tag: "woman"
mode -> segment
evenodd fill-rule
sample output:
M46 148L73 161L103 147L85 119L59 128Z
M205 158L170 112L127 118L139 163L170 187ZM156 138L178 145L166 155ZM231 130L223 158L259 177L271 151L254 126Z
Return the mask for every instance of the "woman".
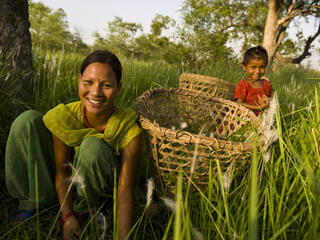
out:
M122 72L121 63L112 52L99 50L92 53L83 61L78 78L78 85L80 101L67 104L60 104L48 112L42 117L41 113L31 110L20 115L12 125L7 143L5 168L7 187L11 195L19 199L19 209L21 213L16 217L17 222L33 215L37 200L40 205L51 205L55 203L57 198L60 204L63 239L71 239L72 235L80 236L83 230L78 217L74 210L74 200L82 208L86 205L89 209L96 206L110 196L113 188L115 170L118 177L117 204L117 209L119 225L119 239L124 239L132 227L134 202L133 197L136 164L139 158L141 142L141 130L136 123L137 117L135 112L130 109L117 109L114 104L121 88L121 80ZM74 190L70 190L72 186L75 186Z

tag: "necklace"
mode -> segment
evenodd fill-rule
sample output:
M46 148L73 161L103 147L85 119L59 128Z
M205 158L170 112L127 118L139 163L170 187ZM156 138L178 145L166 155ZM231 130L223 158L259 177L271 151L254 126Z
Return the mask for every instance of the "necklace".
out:
M87 118L86 110L85 106L83 106L83 110L84 124L86 127L87 128L95 128L93 127L92 127ZM115 106L113 104L112 109L112 111L110 117L108 118L110 118L112 114L113 114L115 110ZM104 133L105 129L105 128L101 130L99 130L100 133Z

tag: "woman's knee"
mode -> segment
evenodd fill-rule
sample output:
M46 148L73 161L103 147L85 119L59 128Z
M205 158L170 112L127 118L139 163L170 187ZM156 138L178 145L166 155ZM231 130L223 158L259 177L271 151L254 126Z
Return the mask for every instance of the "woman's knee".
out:
M11 132L12 131L19 133L26 131L31 126L37 125L38 124L42 122L42 119L43 115L39 112L35 110L28 110L24 112L17 117L12 124L11 128Z
M98 164L106 158L112 159L109 158L115 158L114 154L111 148L102 140L91 136L83 140L78 150L79 151L78 155L80 162L82 158L83 159L83 163L81 164L89 165L93 165Z

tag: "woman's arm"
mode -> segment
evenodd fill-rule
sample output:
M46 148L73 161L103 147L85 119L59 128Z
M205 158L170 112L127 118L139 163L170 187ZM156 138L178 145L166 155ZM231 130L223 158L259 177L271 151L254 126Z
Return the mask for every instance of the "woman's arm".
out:
M56 167L55 185L58 198L60 205L62 218L72 211L73 211L72 192L70 185L71 181L69 181L72 171L71 167L68 165L71 163L72 151L72 147L68 146L57 137L53 135L53 145ZM73 216L68 217L65 221L63 225L63 239L71 239L73 234L80 236L82 231L81 227L77 218L73 214Z
M117 200L117 208L119 223L119 240L125 239L125 238L131 229L133 224L134 202L135 177L136 173L136 167L140 154L142 139L141 134L133 139L128 145L125 149L122 154L120 171L118 183Z

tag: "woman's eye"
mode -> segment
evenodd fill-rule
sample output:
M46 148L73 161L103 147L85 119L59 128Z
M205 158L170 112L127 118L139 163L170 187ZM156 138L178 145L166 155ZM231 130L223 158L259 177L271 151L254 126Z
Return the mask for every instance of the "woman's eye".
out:
M106 88L110 88L113 87L109 84L103 84L103 87Z
M84 83L88 85L91 85L92 83L92 81L88 80L84 80Z

